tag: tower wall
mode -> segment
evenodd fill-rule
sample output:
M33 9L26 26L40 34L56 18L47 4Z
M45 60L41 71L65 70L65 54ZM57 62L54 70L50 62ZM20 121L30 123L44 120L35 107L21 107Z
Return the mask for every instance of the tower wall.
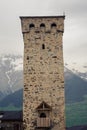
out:
M41 115L39 115L41 111L40 112L36 109L43 101L47 103L52 109L48 112L47 110L48 116L50 119L50 129L63 130L65 130L64 110L64 74L63 55L63 49L62 40L64 28L64 16L59 16L57 17L21 17L22 30L24 42L24 82L23 101L23 116L25 128L25 130L31 130L38 129L37 124L37 118ZM41 129L41 130L46 128L38 128Z

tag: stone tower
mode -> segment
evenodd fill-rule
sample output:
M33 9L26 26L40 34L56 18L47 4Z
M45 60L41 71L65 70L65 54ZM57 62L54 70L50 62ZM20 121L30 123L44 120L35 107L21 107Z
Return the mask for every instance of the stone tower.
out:
M36 17L20 17L21 19L22 30L24 42L24 80L23 101L23 116L24 126L25 130L65 130L64 109L64 75L63 54L63 47L62 43L64 28L64 22L65 16L38 16Z

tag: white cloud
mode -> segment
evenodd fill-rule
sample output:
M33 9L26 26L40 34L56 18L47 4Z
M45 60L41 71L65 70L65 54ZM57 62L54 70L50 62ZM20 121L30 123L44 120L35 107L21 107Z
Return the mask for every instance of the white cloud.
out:
M61 15L65 10L66 15L65 24L64 41L64 54L65 60L70 59L72 57L71 59L74 60L79 59L79 56L82 61L86 59L87 51L86 53L87 47L87 45L83 43L87 43L87 37L86 39L87 29L87 9L86 4L87 6L87 2L86 0L80 1L82 0L14 0L1 0L0 3L0 53L9 52L16 52L23 53L23 39L21 31L21 24L19 18L19 16L25 15L29 16L30 15ZM81 51L80 47L83 48Z

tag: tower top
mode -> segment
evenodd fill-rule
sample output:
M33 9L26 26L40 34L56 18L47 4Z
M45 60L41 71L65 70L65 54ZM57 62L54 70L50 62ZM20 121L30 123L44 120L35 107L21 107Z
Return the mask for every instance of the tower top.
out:
M20 16L20 19L25 18L64 18L65 20L65 15L60 15L58 16Z

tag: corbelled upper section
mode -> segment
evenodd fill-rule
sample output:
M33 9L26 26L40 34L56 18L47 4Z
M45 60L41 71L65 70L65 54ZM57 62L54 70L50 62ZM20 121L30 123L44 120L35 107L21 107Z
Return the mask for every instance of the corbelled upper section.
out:
M64 28L64 22L65 16L35 16L31 17L23 16L24 17L20 17L21 21L22 29L22 33L28 33L32 30L37 33L38 31L38 33L41 32L48 32L55 29L57 32L62 32L63 34Z

